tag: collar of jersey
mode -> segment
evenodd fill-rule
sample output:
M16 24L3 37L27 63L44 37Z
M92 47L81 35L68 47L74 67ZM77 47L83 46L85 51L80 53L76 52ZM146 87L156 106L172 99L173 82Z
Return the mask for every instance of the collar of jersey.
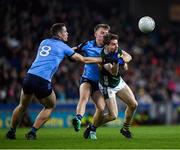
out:
M109 53L105 48L103 49L105 54L109 54Z
M93 39L93 46L95 47L102 48L104 46L98 46L95 39L94 41Z
M63 42L64 42L64 41L56 37L52 37L51 39L57 40Z

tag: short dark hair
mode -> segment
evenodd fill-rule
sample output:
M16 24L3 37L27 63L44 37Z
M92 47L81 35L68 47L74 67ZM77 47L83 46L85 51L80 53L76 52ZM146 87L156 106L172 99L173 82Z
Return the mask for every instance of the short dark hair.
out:
M63 31L62 30L62 27L67 26L63 23L56 23L52 25L50 29L50 32L52 36L57 36L59 32Z
M107 24L97 24L94 28L94 32L95 32L100 28L104 28L108 30L110 30L110 26Z
M112 39L113 40L117 39L118 40L119 39L118 35L110 33L109 33L105 35L104 38L104 45L109 45Z

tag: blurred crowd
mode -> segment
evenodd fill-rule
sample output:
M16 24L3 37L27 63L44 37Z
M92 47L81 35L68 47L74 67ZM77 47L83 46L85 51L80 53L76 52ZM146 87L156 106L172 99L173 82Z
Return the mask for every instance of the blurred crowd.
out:
M157 26L155 31L149 34L142 34L137 28L137 24L132 17L119 11L118 5L113 5L104 4L103 8L98 7L95 1L82 1L78 3L72 0L56 0L46 1L42 0L32 1L4 0L0 2L2 7L0 14L3 21L0 26L0 103L9 103L18 102L20 94L22 80L31 64L35 58L39 42L45 38L49 37L49 29L52 24L56 22L65 22L67 25L69 33L69 45L73 47L86 40L93 40L93 29L96 24L101 23L108 23L111 27L111 32L118 34L120 37L120 47L128 52L133 56L133 60L129 65L129 70L122 73L123 78L133 90L139 102L144 103L150 103L158 101L167 102L171 101L180 102L180 37L178 33L173 31L170 26ZM83 64L75 62L71 62L66 59L61 65L53 80L53 85L59 102L66 102L72 100L78 100L79 94L78 90L80 77L83 71Z

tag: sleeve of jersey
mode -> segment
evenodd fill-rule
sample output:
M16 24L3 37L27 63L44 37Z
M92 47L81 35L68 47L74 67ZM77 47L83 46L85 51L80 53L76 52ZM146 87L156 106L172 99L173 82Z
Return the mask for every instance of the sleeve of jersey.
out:
M118 52L121 58L123 56L122 49L118 48Z
M74 53L75 55L75 52L72 48L67 45L65 47L65 55L69 57L71 57Z

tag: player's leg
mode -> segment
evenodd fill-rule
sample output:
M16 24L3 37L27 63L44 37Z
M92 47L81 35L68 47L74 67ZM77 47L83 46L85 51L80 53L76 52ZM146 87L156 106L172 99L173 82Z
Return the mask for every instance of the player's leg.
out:
M105 107L105 103L103 95L102 95L98 89L98 86L96 90L97 91L94 91L92 95L92 99L94 103L96 108L95 113L93 117L93 121L91 125L88 126L84 133L84 138L97 139L96 134L96 128L100 126L99 125L101 121L104 111Z
M106 105L108 109L108 113L104 114L103 118L102 116L101 124L100 125L106 124L106 123L114 120L117 119L118 115L118 109L116 101L116 97L115 96L108 99L106 99Z
M20 119L21 121L21 118L26 110L33 97L33 95L31 94L28 95L24 94L23 90L21 90L20 101L19 105L14 109L12 116L10 127L10 129L6 135L7 138L10 139L15 139L15 135L17 124L18 126Z
M124 122L123 127L121 130L121 132L125 137L130 138L132 137L131 132L130 133L129 128L131 124L133 116L138 105L138 104L132 91L127 84L119 91L118 91L117 95L121 100L127 104L127 106L125 112L125 118Z
M37 97L39 101L44 107L41 111L36 118L36 119L30 132L29 132L25 135L28 140L32 140L36 139L36 132L49 118L56 105L56 97L54 91L52 90L51 94L48 96L44 98L40 98L37 96L35 97Z
M38 99L39 101L44 107L41 111L36 118L36 119L33 125L36 129L39 129L49 118L56 105L56 97L54 92L52 89L52 93L47 97L42 99Z
M117 88L119 87L112 88L108 87L104 87L100 84L99 83L99 88L104 97L107 109L108 109L108 113L104 114L102 117L100 125L102 125L108 122L116 119L118 115L118 109L116 101L116 96Z
M106 88L102 90L106 91L102 100L103 101L98 101L96 102L101 103L103 102L103 107L105 107L104 102L104 98L106 99L105 102L106 100L106 105L108 109L109 113L104 115L102 111L100 113L97 111L97 113L99 113L97 117L95 121L94 119L93 125L87 126L89 127L85 130L84 134L84 138L97 139L95 132L96 134L96 128L108 122L116 119L118 115L118 110L116 101L116 97L115 93L112 89L108 89L108 91ZM96 104L97 106L99 105L97 104Z
M93 117L93 125L97 127L99 127L100 122L101 124L102 117L104 113L105 105L105 101L103 96L99 90L95 91L92 95L92 99L95 104L95 109L96 107L95 113Z
M75 132L76 131L79 131L81 127L81 120L85 112L86 105L88 102L89 98L91 94L91 84L88 82L83 82L80 86L79 92L80 96L77 106L76 111L76 116L73 118L72 123L74 127Z

